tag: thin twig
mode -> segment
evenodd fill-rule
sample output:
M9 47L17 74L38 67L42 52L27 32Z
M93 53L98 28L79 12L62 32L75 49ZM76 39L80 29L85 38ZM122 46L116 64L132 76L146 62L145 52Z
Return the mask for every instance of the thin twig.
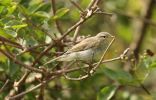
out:
M14 96L8 97L9 100L14 100L21 97L26 94L31 92L39 88L43 85L58 77L59 76L54 76L52 77L48 80L42 81L42 83L39 83L39 84L35 86L30 89L23 92Z
M77 81L85 79L89 77L89 74L87 74L83 76L77 77L79 78L74 78L68 77L68 76L64 74L65 79L70 80Z
M61 34L63 34L63 31L58 20L55 20L55 24L57 29L60 33ZM55 1L55 0L51 0L52 8L53 14L54 16L56 12Z
M37 96L37 100L44 100L44 93L46 84L42 83L44 84L40 87L40 91L38 95ZM44 77L42 77L42 82L44 79Z
M114 14L112 13L105 12L101 11L97 11L99 12L96 12L96 14L102 14L106 15L111 16Z
M63 35L59 40L61 40L65 37L76 28L81 24L85 22L87 20L83 19L80 19L77 23L69 28Z
M77 3L72 0L68 0L77 8L78 8L78 9L82 14L84 11Z
M18 56L25 53L33 50L34 49L41 48L39 47L49 46L51 44L48 43L44 43L46 44L41 44L34 46L24 49L25 50L16 55Z
M143 43L143 41L147 33L148 23L143 22L142 25L142 27L140 29L140 36L137 41L136 46L134 49L134 54L137 60L139 59L139 53L141 49L141 47ZM151 19L152 18L153 10L155 6L155 0L150 0L149 5L147 5L147 8L146 13L144 18L147 19Z
M114 37L111 42L110 42L108 46L104 52L101 58L98 63L90 72L91 74L94 73L94 72L99 66L102 62L105 56L105 55L109 48L111 46L115 39L115 37Z
M74 37L73 35L73 40L71 41L75 42L77 38L78 34L80 30L80 24L75 30ZM71 0L68 0L77 8L78 8L81 13L84 13L84 10L75 2Z
M69 28L62 36L59 40L65 39L63 38L65 37L76 28L80 25L84 23L86 21L96 13L96 9L95 11L91 10L86 10L88 11L85 17L81 18L80 19L77 23Z
M78 67L70 69L65 70L65 69L52 73L50 74L55 75L62 73L64 73L64 77L69 80L72 80L77 81L75 80L79 81L77 80L82 80L89 77L90 75L91 74L87 74L83 76L76 78L72 78L67 76L66 74L72 72L82 69L85 69L90 67L91 66L87 66L83 67ZM102 63L106 63L118 60L123 60L127 53L128 53L129 49L128 47L125 51L124 49L124 51L120 56L115 58L102 61ZM94 63L93 66L95 66L99 63Z
M14 87L18 87L25 82L25 81L29 75L30 73L30 71L26 71L20 80L14 84Z
M80 27L80 25L76 28L73 38L73 40L71 41L76 42L77 37L79 33L81 25Z
M45 55L45 53L47 53L54 45L52 42L45 50L38 55L32 65L32 66L36 66L35 65L38 61L38 59L39 61L41 57Z
M0 37L0 41L9 43L12 47L13 46L17 48L23 49L22 45L19 44L8 39L1 36Z
M89 4L87 8L90 9L92 8L90 7L93 7L96 1L97 0L92 0Z
M34 90L35 90L41 87L42 85L47 83L54 79L63 75L65 74L63 73L68 73L76 71L82 69L88 68L90 66L86 66L84 67L80 67L82 68L78 67L69 69L64 70L66 69L56 70L58 71L54 72L49 73L53 76L48 80L44 81L41 83L30 89L26 91L16 95L16 96L9 97L10 100L12 100L22 96L33 91ZM116 60L120 60L123 55L126 54L127 54L127 53L129 49L127 49L123 52L125 53L123 53L118 57L112 59L106 60L105 60L101 63L111 62ZM84 79L88 77L87 75L89 74L86 75L84 76L80 79Z
M26 22L30 25L36 29L41 31L47 35L52 39L50 40L54 40L51 34L49 33L43 28L33 23L32 21L27 14L27 12L26 14L24 10L23 12L23 9L19 3L17 7L19 8L19 10L23 15L26 19Z
M86 11L88 11L85 17L82 18L80 18L80 20L74 25L68 29L59 40L60 40L64 39L64 37L66 37L69 33L72 32L75 28L77 28L79 25L83 24L86 20L88 20L90 17L92 17L92 15L94 15L96 13L96 9L98 8L96 7L100 0L92 0L87 8L87 10ZM94 8L95 10L93 11ZM91 8L93 8L91 9ZM95 8L96 8L96 9Z
M7 85L9 83L9 79L7 79L3 86L2 86L0 90L0 95L2 93L4 89Z
M38 73L43 73L43 71L41 71L41 70L34 67L28 66L30 65L25 64L22 62L18 60L13 56L12 57L9 53L8 55L8 52L4 51L5 50L0 49L0 52L10 59L11 60L15 62L15 63L24 67L25 68Z

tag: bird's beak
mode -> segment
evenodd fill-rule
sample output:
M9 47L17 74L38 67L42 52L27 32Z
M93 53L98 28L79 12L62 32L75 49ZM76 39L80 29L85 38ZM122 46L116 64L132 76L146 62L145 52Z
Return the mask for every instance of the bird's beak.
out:
M116 37L112 35L109 37L114 38Z
M113 38L116 36L111 36Z

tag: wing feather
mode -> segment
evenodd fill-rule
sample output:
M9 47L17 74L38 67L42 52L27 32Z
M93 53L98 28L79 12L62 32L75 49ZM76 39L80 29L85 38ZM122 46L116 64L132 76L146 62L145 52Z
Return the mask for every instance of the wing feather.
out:
M97 42L100 42L96 39L98 38L92 37L85 39L79 43L74 46L65 53L77 52L85 50L92 48L93 48L100 43Z

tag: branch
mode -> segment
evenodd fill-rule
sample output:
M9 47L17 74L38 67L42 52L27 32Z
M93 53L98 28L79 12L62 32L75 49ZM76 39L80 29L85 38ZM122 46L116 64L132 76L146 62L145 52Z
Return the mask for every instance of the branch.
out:
M87 8L90 9L93 7L94 7L98 4L100 0L92 0Z
M53 42L57 43L55 42L60 41L63 39L72 31L76 28L81 24L82 24L93 15L94 15L97 10L98 10L96 6L95 8L93 8L90 10L88 10L87 15L82 19L81 17L80 19L77 23L70 28L63 34L61 38L56 41ZM39 54L33 63L32 66L36 66L35 65L38 61L38 60L42 58L43 55L45 55L45 53L49 51L54 45L52 42L49 46L50 47L47 47L44 51Z
M23 12L23 9L19 3L18 6L17 6L19 10L23 15L26 19L26 22L30 25L36 29L40 30L41 31L47 35L52 39L50 40L54 40L51 34L49 33L43 28L39 26L38 26L32 22L32 21L27 14L27 12L26 14L24 10Z
M2 86L0 90L0 95L2 93L4 89L7 85L9 83L9 79L7 79L3 86Z
M11 96L7 98L10 100L14 100L21 97L26 94L31 92L39 88L43 85L46 84L52 80L58 77L56 76L54 76L49 79L45 81L41 81L43 82L35 86L30 89L23 92L14 96Z
M77 3L72 0L68 0L77 8L78 8L78 9L82 14L84 11Z
M71 41L76 42L77 37L79 33L81 25L80 27L80 25L76 28L73 38L73 40Z
M75 30L74 37L73 35L73 40L71 41L75 42L77 38L78 34L80 30L81 25L79 25ZM85 11L75 2L71 0L68 0L77 8L78 8L81 13L82 14L85 13ZM82 18L82 16L81 14L81 18Z
M13 61L17 64L23 66L25 68L38 73L42 73L44 72L38 69L25 64L22 62L18 60L13 56L12 56L8 53L5 51L1 49L0 48L0 52L10 59L11 60Z
M60 34L64 34L63 33L62 29L58 20L55 20L55 24L57 29L60 33ZM55 0L51 0L52 8L53 14L54 16L56 12L55 1Z
M19 44L8 39L1 36L0 37L0 41L5 42L6 42L12 46L17 48L24 49L22 46L22 45Z
M34 49L41 48L39 47L49 46L51 44L48 43L44 43L46 44L41 44L27 48L26 47L23 51L16 55L18 56L25 53L33 50Z
M25 82L25 81L29 75L30 73L30 71L26 71L22 77L19 81L14 83L14 87L18 87Z
M30 89L26 91L11 97L8 98L11 100L12 100L20 97L35 90L39 88L43 85L48 83L49 82L54 79L62 76L62 74L63 76L65 72L66 74L72 72L77 71L81 69L85 69L90 67L88 66L84 66L86 67L80 67L82 68L79 67L68 69L67 70L65 66L65 69L58 70L54 72L51 72L50 75L53 76L49 79L44 81L41 81L43 82ZM123 50L125 51L118 57L111 59L102 61L102 63L111 62L116 60L120 60L126 55L129 50L129 48L125 49L127 50ZM80 77L76 79L73 79L76 80L81 80L86 78L90 75L87 74L87 75ZM67 77L65 78L67 78L72 80L71 78ZM92 65L98 65L96 63Z
M91 75L99 66L102 62L105 56L107 51L108 51L109 47L111 46L115 39L115 37L113 37L112 41L111 41L106 49L103 54L100 60L95 67L92 67L94 68L90 71Z
M55 72L52 72L51 75L56 75L64 73L65 74L63 74L66 79L71 80L81 80L86 78L90 76L90 73L80 77L76 78L71 78L66 75L68 73L80 70L81 69L85 69L90 68L90 66L87 66L83 67L79 67L68 69L67 70L65 66L65 69L59 70ZM118 57L115 58L102 61L102 63L106 63L118 60L123 60L125 57L129 50L129 48L128 48L126 49L125 49L123 53ZM94 63L93 66L95 66L99 63Z
M52 42L45 50L38 55L32 65L32 66L36 66L35 65L38 61L39 60L43 57L41 56L44 56L46 52L47 53L54 45Z
M84 23L86 21L96 13L97 7L96 8L92 8L90 11L88 8L87 13L88 14L84 14L86 15L82 18L80 18L80 20L74 25L67 30L59 40L62 40L64 38L71 32L80 25Z
M148 23L143 22L142 26L140 30L140 37L139 37L137 42L136 45L135 49L134 50L134 54L137 60L138 60L138 55L141 49L141 47L143 43L143 41L147 33ZM150 0L149 5L147 5L148 9L147 7L146 13L144 18L147 19L151 19L152 17L153 8L155 7L155 0Z

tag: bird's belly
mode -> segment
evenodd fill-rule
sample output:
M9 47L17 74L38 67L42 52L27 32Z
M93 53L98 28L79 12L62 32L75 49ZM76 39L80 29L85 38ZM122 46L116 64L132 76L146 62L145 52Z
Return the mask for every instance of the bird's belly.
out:
M93 50L91 49L86 50L77 52L75 52L67 54L61 56L60 59L57 60L61 61L70 61L77 60L88 61L92 59L93 55Z
M86 61L90 61L93 57L93 50L91 49L87 49L89 50L81 51L76 53L77 57L76 55L77 58L75 59Z
M60 56L62 57L58 60L61 61L71 61L76 60L87 61L87 62L99 60L99 58L100 58L103 51L104 50L98 50L100 49L97 50L93 49L89 49L87 50L76 52L71 53Z

